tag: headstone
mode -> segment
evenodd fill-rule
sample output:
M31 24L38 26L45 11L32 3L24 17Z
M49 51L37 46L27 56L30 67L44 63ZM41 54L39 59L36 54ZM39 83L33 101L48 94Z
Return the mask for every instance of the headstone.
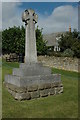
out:
M25 35L25 63L20 63L20 64L19 68L14 68L13 71L12 75L6 75L5 77L5 81L4 83L8 90L15 99L21 100L25 100L32 99L40 97L45 97L49 95L53 95L62 93L63 91L63 86L61 80L61 75L57 74L51 74L51 69L45 66L43 66L43 64L38 62L37 59L36 43L35 30L35 23L37 22L38 18L37 14L35 14L35 12L31 9L27 9L29 10L25 10L22 15L22 21L25 22Z

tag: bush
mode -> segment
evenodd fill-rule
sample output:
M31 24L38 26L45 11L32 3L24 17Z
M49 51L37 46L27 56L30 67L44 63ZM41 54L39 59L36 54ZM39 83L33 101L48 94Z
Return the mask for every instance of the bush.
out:
M49 51L48 50L47 55L51 56L60 57L61 57L61 52Z
M59 43L60 51L63 53L62 56L73 56L73 53L75 57L80 58L80 37L79 37L80 36L80 32L77 31L77 30L74 30L73 32L69 33L69 32L67 32L64 34L61 35L61 37L58 43ZM69 49L69 51L67 50L67 52L66 52L66 49ZM66 53L65 52L66 52Z
M73 57L74 56L74 52L70 49L66 49L62 54L63 57Z

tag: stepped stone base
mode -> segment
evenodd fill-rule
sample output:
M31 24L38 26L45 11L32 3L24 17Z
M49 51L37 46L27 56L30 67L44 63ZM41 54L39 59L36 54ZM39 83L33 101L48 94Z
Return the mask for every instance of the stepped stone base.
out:
M51 69L47 67L45 67L40 63L33 63L29 64L31 63L26 64L22 63L19 68L14 68L13 70L13 74L11 75L7 75L5 76L5 80L4 85L5 83L6 88L8 88L8 90L13 97L18 100L26 100L42 97L46 97L46 96L59 94L63 92L63 86L61 80L61 75L59 74L51 74Z

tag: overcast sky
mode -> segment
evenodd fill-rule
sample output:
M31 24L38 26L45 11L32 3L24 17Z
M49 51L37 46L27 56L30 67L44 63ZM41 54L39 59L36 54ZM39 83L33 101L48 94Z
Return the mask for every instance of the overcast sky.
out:
M43 28L43 33L47 33L60 32L67 31L69 27L70 24L72 28L73 31L73 29L77 29L78 27L78 3L76 2L37 2L39 3L33 2L35 3L31 2L20 2L21 0L16 0L14 1L16 2L6 2L2 2L2 27L3 29L14 26L15 24L15 26L19 26L24 25L24 24L21 19L22 12L26 9L31 8L35 10L35 11L38 15L38 21L37 25L41 28ZM4 0L2 1L6 1L7 0ZM16 1L20 1L18 2L17 3ZM12 1L10 0L9 0L8 1Z

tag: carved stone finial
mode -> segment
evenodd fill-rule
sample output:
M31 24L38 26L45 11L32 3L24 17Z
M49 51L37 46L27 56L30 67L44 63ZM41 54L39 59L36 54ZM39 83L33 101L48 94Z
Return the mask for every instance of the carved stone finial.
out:
M31 18L35 24L36 22L37 24L38 19L38 15L36 14L35 14L34 10L30 9L26 10L22 13L22 21L28 24L28 22Z

